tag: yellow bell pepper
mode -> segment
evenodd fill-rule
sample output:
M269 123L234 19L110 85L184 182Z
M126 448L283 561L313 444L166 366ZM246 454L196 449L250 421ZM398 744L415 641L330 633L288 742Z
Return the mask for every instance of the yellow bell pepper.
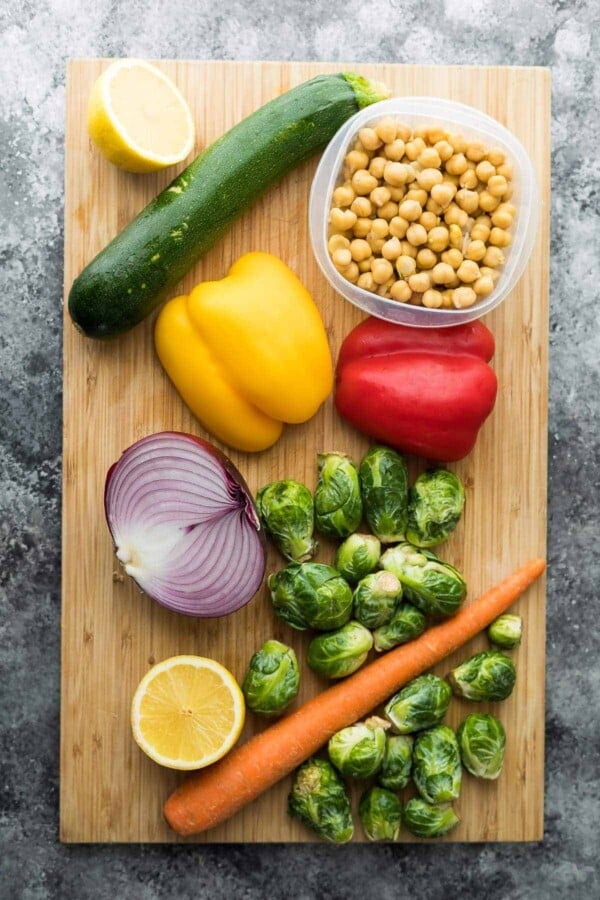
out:
M332 390L333 377L331 357L322 320L311 296L295 274L278 257L262 252L251 252L238 259L223 280L198 284L189 295L174 298L165 305L158 316L155 329L155 347L163 367L188 406L206 429L227 445L244 451L259 451L271 446L280 436L284 423L301 423L312 417Z

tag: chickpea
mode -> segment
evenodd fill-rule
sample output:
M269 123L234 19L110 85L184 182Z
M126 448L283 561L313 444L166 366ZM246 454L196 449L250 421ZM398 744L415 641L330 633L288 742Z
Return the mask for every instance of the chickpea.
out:
M502 197L506 192L508 188L508 184L506 178L501 175L495 175L489 179L487 187L489 193L496 197Z
M367 259L360 261L358 264L359 271L362 273L366 272L370 272L372 263L372 256Z
M479 224L487 226L489 228L492 224L490 216L484 213L477 216L475 220L475 224Z
M359 262L370 257L372 253L371 247L367 241L363 239L354 239L350 244L349 250L354 261Z
M349 266L352 261L352 257L350 249L346 248L339 248L332 253L332 260L337 269L343 269Z
M396 136L406 142L410 139L412 135L412 128L404 123L396 123Z
M412 257L402 254L397 259L395 265L398 273L404 280L416 273L416 261Z
M339 249L346 249L350 247L350 242L348 238L343 235L339 234L334 234L329 238L327 246L330 254Z
M391 261L396 260L401 254L401 245L400 240L396 237L392 237L385 242L382 248L382 253L383 257Z
M359 139L363 146L367 150L376 150L381 146L383 142L373 128L366 127L359 130Z
M411 163L407 163L408 173L407 185L413 184L416 180L417 175L420 170L419 164L416 161Z
M485 158L487 151L486 146L480 141L473 141L468 143L465 153L467 159L477 163Z
M460 287L461 283L456 274L455 272L452 280L447 283L446 287L450 289L454 289Z
M514 186L512 183L508 183L508 185L507 189L504 194L502 200L507 201L511 199L514 193Z
M481 275L486 277L490 277L494 283L500 276L500 272L498 272L496 268L493 268L485 266L481 266L480 269Z
M435 252L441 252L447 248L449 240L449 230L444 226L440 225L431 229L428 235L428 248Z
M396 186L401 186L407 183L409 178L409 167L404 163L388 161L384 168L383 178L389 185Z
M443 180L442 172L437 168L430 167L422 170L418 173L416 179L420 188L428 192L430 192L434 185L441 184Z
M355 213L359 217L367 217L371 215L372 211L372 205L369 199L363 196L364 197L358 197L354 199L350 207L351 211Z
M488 182L490 178L496 174L496 170L494 165L488 160L484 159L476 165L475 172L477 177L481 182L486 183Z
M383 179L383 174L387 160L383 157L379 156L376 156L371 159L368 169L369 174L378 179Z
M386 259L377 259L372 262L371 270L374 281L379 285L383 284L391 278L393 277L394 272L393 267L390 261Z
M511 181L513 178L513 165L506 163L497 166L497 174L506 178L507 181Z
M372 232L376 238L385 238L389 233L389 223L385 219L381 218L377 218L372 220L371 227Z
M403 280L398 280L393 283L390 289L390 294L392 298L400 302L406 302L410 299L412 292L407 282Z
M406 199L399 205L399 215L409 222L414 222L418 220L423 211L421 205L416 200L410 199Z
M434 169L438 170L441 166L442 161L437 151L434 147L426 147L419 156L418 159L419 164L425 169Z
M431 274L433 282L437 284L449 284L454 280L455 276L454 268L446 263L438 263L433 269Z
M437 203L433 200L431 196L430 196L427 202L426 206L426 210L434 213L438 218L443 212L443 208Z
M386 297L389 295L389 289L393 283L393 279L389 279L386 283L381 285L377 288L376 292L379 296Z
M333 202L336 207L345 207L350 206L355 198L355 193L350 183L347 183L335 189L333 193Z
M461 209L457 204L452 202L444 214L445 223L449 225L456 225L463 229L466 225L468 220L468 216L467 212Z
M410 276L408 279L408 283L412 291L416 293L423 293L431 288L431 278L429 273L425 272L421 272Z
M416 261L418 268L426 270L431 269L437 264L437 255L428 248L421 248L417 254Z
M426 146L422 137L417 136L412 140L405 144L405 156L411 161L416 161L425 148Z
M355 141L352 149L362 152L366 152L365 149L364 145L361 143L360 139L356 139Z
M447 140L443 139L435 144L434 146L440 158L441 162L445 162L455 153L451 145Z
M360 274L358 266L354 261L348 267L341 272L341 273L346 279L352 283L356 283L358 280Z
M372 231L367 235L366 239L371 247L372 251L374 255L379 255L385 242L385 237L377 237Z
M422 306L422 294L413 292L409 301L410 305Z
M427 191L423 189L416 187L418 188L413 188L407 191L405 195L405 200L412 200L417 202L422 208L425 207L428 197Z
M406 255L416 260L417 255L418 251L417 247L413 245L406 239L401 241L402 255Z
M494 283L492 278L488 276L482 276L473 283L473 288L478 297L483 297L487 296L494 290Z
M467 160L463 153L455 153L446 163L446 170L449 174L461 176L467 169Z
M375 207L380 207L387 203L390 200L391 196L389 189L384 186L380 186L372 190L369 196L372 203Z
M397 131L397 126L395 120L390 117L383 117L375 127L375 132L384 144L388 144L395 139Z
M390 186L391 199L398 204L404 197L407 189L403 186Z
M357 285L361 288L370 292L374 292L376 288L376 284L373 277L372 273L370 271L361 274L357 281Z
M427 138L427 126L419 126L413 130L413 139L417 138L421 139L425 142Z
M419 219L419 223L428 231L430 230L438 225L438 216L433 213L434 212L426 211L422 213Z
M453 297L454 291L451 289L447 289L442 292L442 308L449 309L453 308Z
M479 196L476 191L468 190L464 188L457 192L455 199L458 206L468 214L475 212L479 205Z
M363 168L355 172L352 177L352 185L357 195L369 195L378 185L378 180L373 176L369 174L367 170Z
M423 294L422 302L424 307L431 308L441 308L443 301L442 293L433 289L428 289Z
M457 248L452 248L441 253L441 261L451 266L453 270L457 270L463 261L463 254Z
M329 218L332 226L340 231L346 231L351 229L355 224L357 220L357 216L348 209L345 210L335 207L331 209Z
M493 225L506 230L512 226L513 218L508 211L499 207L493 212L491 219Z
M499 198L495 197L488 190L483 190L479 195L479 207L486 212L491 212L495 210L499 204Z
M474 170L468 168L459 178L459 183L461 187L469 190L473 190L477 187L479 182Z
M509 213L513 218L516 214L516 207L511 203L503 202L497 207L498 211L505 211Z
M506 154L501 148L497 147L493 147L489 149L487 154L487 158L491 164L496 167L501 165L505 162L506 158Z
M353 232L355 237L360 238L366 237L371 231L372 220L366 217L358 218L353 228Z
M431 126L426 129L426 137L430 144L433 145L437 144L439 142L445 141L447 135L444 129L441 126L437 125L435 126Z
M356 150L352 150L345 156L345 163L351 174L362 169L366 169L369 163L369 158L367 152Z
M463 234L461 229L459 225L455 224L451 224L448 229L449 235L449 244L451 248L461 249L463 244Z
M477 280L480 276L480 272L479 267L475 261L466 258L461 264L456 272L457 277L463 282L469 284Z
M453 199L456 193L456 187L448 181L443 181L443 183L434 185L431 190L431 197L442 209L446 209Z
M446 139L453 149L455 154L464 153L467 148L467 142L462 134L449 134Z
M487 242L489 238L490 233L490 229L487 225L475 223L472 228L470 234L472 241Z
M407 240L414 246L420 246L427 243L427 230L420 224L414 223L409 226L406 235Z
M468 287L458 287L453 294L453 305L458 309L470 307L476 302L477 296L474 290Z
M485 243L480 240L471 240L466 249L465 253L466 259L478 262L478 261L482 260L485 255L487 248Z
M392 161L401 161L404 155L405 145L401 139L396 138L384 146L383 152L386 159Z
M489 243L494 246L503 248L510 245L512 238L510 234L505 230L498 227L493 227L490 234Z
M404 238L406 234L409 224L407 220L398 215L391 219L389 225L389 230L392 235L399 238Z
M383 218L389 221L398 214L398 204L393 202L390 200L385 204L378 209L378 213L379 217Z

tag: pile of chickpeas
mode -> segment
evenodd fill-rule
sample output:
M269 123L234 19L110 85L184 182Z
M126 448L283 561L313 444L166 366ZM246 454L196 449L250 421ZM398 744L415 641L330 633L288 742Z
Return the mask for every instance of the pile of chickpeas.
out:
M505 261L503 250L511 243L510 229L517 209L511 202L513 169L502 150L434 126L413 129L387 116L371 127L362 128L344 161L343 182L333 191L328 248L334 266L352 284L396 301L433 308L468 308L491 293Z

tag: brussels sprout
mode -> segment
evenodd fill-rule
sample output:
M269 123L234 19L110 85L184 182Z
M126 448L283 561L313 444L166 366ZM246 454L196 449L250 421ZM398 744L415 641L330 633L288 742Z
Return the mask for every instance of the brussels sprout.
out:
M293 649L276 640L269 640L252 656L242 687L247 706L255 712L267 715L277 715L299 694L300 675L296 655Z
M269 576L268 583L275 612L283 620L297 630L304 630L310 627L319 630L328 630L338 628L350 619L352 611L352 592L350 587L333 567L322 564L309 562L300 564L294 563L289 564L282 570Z
M393 791L399 791L406 787L410 779L412 768L413 737L406 735L389 735L386 739L386 746L383 761L377 777L379 784L383 787Z
M395 574L402 584L404 597L424 612L434 616L451 616L456 612L466 595L467 587L464 579L457 569L439 559L432 551L416 548L411 544L405 542L389 549L382 556L380 562L382 568Z
M344 843L351 840L354 832L350 801L342 780L331 764L326 760L311 758L297 770L288 799L288 813L298 818L321 837L333 843Z
M351 584L355 584L377 568L381 552L381 546L379 540L372 535L355 533L351 535L340 546L337 551L334 565L337 571Z
M360 581L353 594L353 610L354 618L367 628L376 628L386 624L392 617L398 600L402 595L402 588L398 579L392 573L380 571L367 576Z
M475 701L497 701L506 699L512 692L516 678L515 666L510 658L501 652L491 650L478 653L452 670L449 676L449 680L456 695Z
M294 480L283 480L268 484L259 491L256 498L256 505L265 530L282 554L291 561L304 562L311 559L316 552L318 544L313 540L314 520L314 507L312 495L306 486Z
M451 691L447 682L435 675L430 674L420 676L412 681L388 701L384 710L386 717L390 720L393 730L400 734L407 734L434 726L439 723L447 711L451 697Z
M418 791L427 802L434 804L453 800L458 798L461 789L462 771L458 742L452 729L444 725L438 725L417 735L414 746L413 757L413 779Z
M317 672L330 678L341 678L354 672L364 663L373 644L373 640L371 632L359 623L351 621L337 630L320 635L312 639L308 647L307 661L310 668Z
M504 614L494 621L489 627L487 632L489 639L494 646L503 649L514 649L521 643L522 635L522 616L514 614Z
M358 528L362 518L362 506L357 469L353 461L346 454L334 452L318 454L319 475L314 498L317 530L325 536L335 538L346 538Z
M392 543L404 539L407 524L408 476L406 464L403 458L392 449L381 446L374 446L367 452L359 467L360 483L366 518L372 532L384 543Z
M390 621L377 629L373 633L375 650L379 652L388 650L394 647L412 640L417 637L425 630L426 624L425 616L412 605L403 603L396 608Z
M328 744L328 753L331 761L341 774L347 777L360 778L369 778L377 772L382 763L386 745L386 730L390 726L386 720L374 716L361 723L344 728L332 736Z
M408 524L406 532L406 540L417 546L426 548L434 546L445 540L452 532L458 523L464 507L465 497L463 485L455 474L445 469L430 469L419 476L409 492L408 507Z
M413 835L423 838L432 838L445 835L461 821L450 804L441 804L433 805L416 797L409 800L404 808L402 819L406 827Z
M359 815L365 835L370 841L393 841L398 839L402 818L402 811L399 798L393 792L377 786L373 786L364 793L359 803Z
M467 716L459 728L457 735L462 761L467 770L475 776L487 779L497 779L500 774L504 760L506 737L504 728L499 720L491 714L475 713Z

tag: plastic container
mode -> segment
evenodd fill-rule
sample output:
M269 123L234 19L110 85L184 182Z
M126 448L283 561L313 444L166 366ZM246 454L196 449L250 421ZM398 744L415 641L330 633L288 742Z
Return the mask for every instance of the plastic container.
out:
M535 241L539 209L539 199L535 175L531 161L523 146L511 132L491 117L470 106L434 97L398 97L369 106L352 117L339 131L326 148L313 180L309 205L309 228L314 253L323 273L338 293L369 314L392 322L421 327L444 327L472 321L485 315L500 304L517 284L527 264ZM441 124L451 132L460 132L470 139L479 139L490 146L501 146L514 166L514 193L511 201L517 206L517 214L511 231L512 243L504 250L506 261L492 294L467 309L429 309L381 297L349 282L338 272L331 261L327 247L328 218L333 190L340 181L343 158L361 128L376 122L389 114L414 127Z

